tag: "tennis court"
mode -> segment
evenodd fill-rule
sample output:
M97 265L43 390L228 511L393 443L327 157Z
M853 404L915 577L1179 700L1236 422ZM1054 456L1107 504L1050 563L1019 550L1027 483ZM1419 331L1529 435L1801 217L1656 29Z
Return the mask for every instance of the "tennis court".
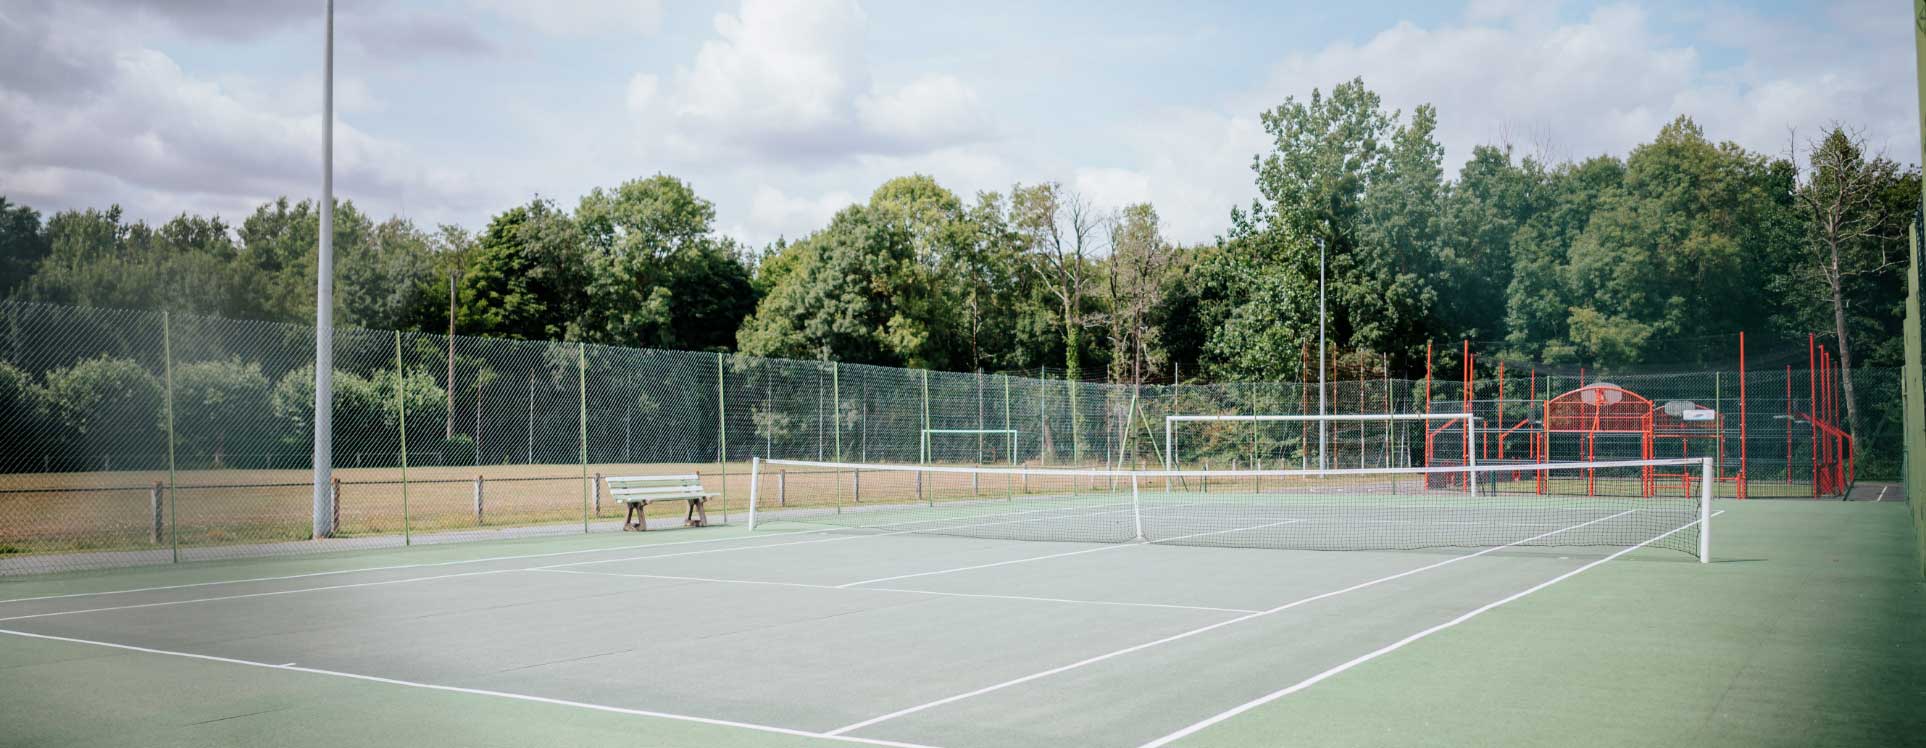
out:
M1926 721L1913 706L1926 690L1926 597L1906 572L1910 538L1904 505L1885 502L1715 502L1712 564L1668 540L1702 529L1697 520L1611 496L1573 512L1530 511L1505 491L1474 507L1437 500L1364 517L1341 491L1251 511L1264 490L1214 492L1243 510L1203 504L1203 492L1139 491L1139 508L1119 514L1125 492L1084 485L1069 502L1023 495L764 518L763 526L583 536L61 575L0 582L0 722L13 727L0 743L619 745L1139 746L1397 744L1893 745L1920 742ZM1293 538L1330 536L1339 525L1353 529L1352 550L1306 550ZM1152 540L1040 539L1093 528L1136 530ZM865 487L874 502L888 483L873 476Z

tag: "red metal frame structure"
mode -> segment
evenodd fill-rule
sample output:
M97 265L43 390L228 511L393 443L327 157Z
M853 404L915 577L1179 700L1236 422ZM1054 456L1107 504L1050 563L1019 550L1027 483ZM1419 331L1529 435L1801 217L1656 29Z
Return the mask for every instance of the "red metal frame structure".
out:
M1546 400L1538 454L1541 459L1549 459L1553 434L1577 434L1580 441L1580 460L1596 460L1598 435L1636 435L1639 439L1640 459L1652 459L1654 455L1654 408L1651 401L1635 393L1607 383L1594 383ZM1650 468L1643 468L1641 474L1643 496L1653 495L1655 476ZM1595 473L1587 472L1587 495L1595 495ZM1542 492L1548 489L1546 474L1540 472L1537 485Z
M1683 418L1684 410L1703 409L1698 404L1681 402L1679 407L1671 403L1654 409L1652 414L1653 442L1652 457L1658 457L1662 447L1676 440L1679 450L1676 455L1667 454L1663 457L1715 457L1714 480L1722 480L1723 458L1725 447L1725 414L1714 411L1711 420L1689 421ZM1652 474L1656 486L1659 479L1678 478L1684 495L1691 495L1695 488L1692 482L1701 476L1697 471L1686 469L1675 473L1659 470ZM1692 449L1694 441L1705 442L1710 454L1694 454ZM1739 497L1744 498L1744 481L1740 477Z

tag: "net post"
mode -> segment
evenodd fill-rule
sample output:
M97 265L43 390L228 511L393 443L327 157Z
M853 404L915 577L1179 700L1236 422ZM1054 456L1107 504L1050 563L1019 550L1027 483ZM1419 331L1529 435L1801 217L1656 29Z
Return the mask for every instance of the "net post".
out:
M750 532L755 531L758 518L759 484L761 461L760 457L752 455L749 482L748 515L747 525Z
M1135 538L1140 541L1145 540L1137 474L1132 473L1130 478L1132 499L1132 506L1135 529Z
M1714 468L1712 458L1702 458L1701 472L1698 556L1700 563L1709 563L1711 505L1713 497L1712 481Z
M1477 470L1477 458L1475 448L1476 416L1471 415L1470 403L1467 402L1465 420L1466 418L1466 463L1469 468L1466 473L1468 493L1474 498L1477 494L1476 482Z

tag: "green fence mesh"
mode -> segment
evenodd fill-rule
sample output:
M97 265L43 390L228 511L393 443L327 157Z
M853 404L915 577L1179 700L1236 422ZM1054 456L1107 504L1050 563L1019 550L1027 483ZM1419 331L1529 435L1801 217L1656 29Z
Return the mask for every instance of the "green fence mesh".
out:
M1142 386L1066 381L1043 372L953 373L718 354L346 329L337 332L334 413L336 529L329 537L312 538L313 328L297 325L0 301L0 570L0 574L550 533L618 531L622 512L600 490L600 476L694 472L720 498L710 517L723 522L745 510L751 457L863 462L1135 467L1288 468L1316 466L1318 427L1306 423L1186 423L1174 454L1163 439L1169 415L1285 415L1318 413L1317 387L1291 381ZM1684 400L1720 413L1718 447L1659 439L1656 457L1713 455L1733 483L1743 462L1754 496L1809 494L1815 462L1807 413L1816 388L1805 367L1775 362L1748 372L1742 398L1736 371L1627 375L1611 381L1660 403ZM1533 416L1541 400L1580 385L1577 377L1481 371L1468 394L1459 378L1430 382L1431 412L1474 411L1484 424L1476 449L1481 461L1530 459L1538 442L1552 459L1580 459L1579 444L1539 438ZM1858 468L1862 477L1898 476L1901 400L1897 370L1857 371L1865 417ZM1331 423L1324 434L1324 452L1333 467L1423 464L1424 428ZM1325 407L1335 414L1424 412L1425 382L1369 376L1330 382ZM787 503L858 501L856 485L781 496ZM1602 460L1637 456L1634 444L1606 439L1588 453ZM803 486L811 477L778 477Z

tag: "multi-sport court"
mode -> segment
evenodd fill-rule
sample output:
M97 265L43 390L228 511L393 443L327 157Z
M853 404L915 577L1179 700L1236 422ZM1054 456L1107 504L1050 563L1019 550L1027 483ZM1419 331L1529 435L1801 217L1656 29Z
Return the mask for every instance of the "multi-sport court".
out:
M526 540L37 577L0 583L0 704L1 744L917 745L931 746L1376 745L1899 745L1922 741L1926 652L1920 584L1906 575L1910 538L1903 505L1869 495L1847 502L1714 500L1647 479L1660 465L1528 470L1186 473L908 468L839 471L793 462L787 491L861 489L864 499L827 508L759 510L754 531L742 526Z

